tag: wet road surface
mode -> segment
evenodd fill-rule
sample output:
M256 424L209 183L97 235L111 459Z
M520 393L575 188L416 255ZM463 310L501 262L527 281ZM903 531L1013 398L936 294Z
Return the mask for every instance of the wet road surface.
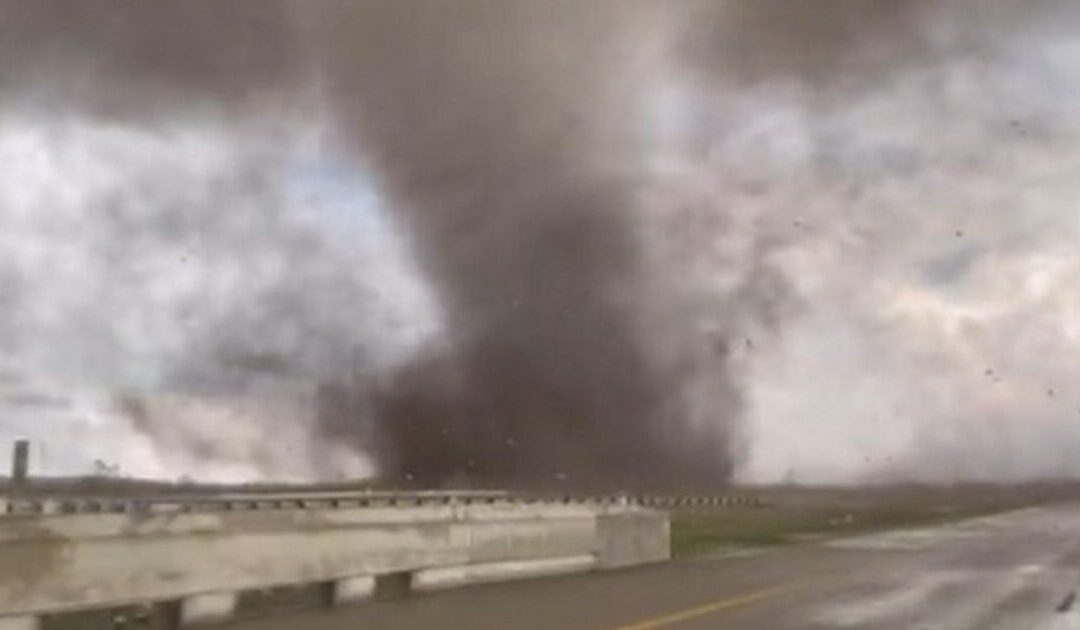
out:
M1080 627L1080 505L1059 505L1030 509L931 528L896 531L820 543L680 561L629 570L472 587L326 611L305 611L230 624L231 630L483 629L544 630L567 628L627 630L732 628L737 630L869 628L1061 630Z

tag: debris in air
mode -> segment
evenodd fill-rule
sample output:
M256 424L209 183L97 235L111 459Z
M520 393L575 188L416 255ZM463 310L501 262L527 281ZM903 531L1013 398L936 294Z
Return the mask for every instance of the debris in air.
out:
M1068 593L1056 609L1058 613L1065 613L1070 611L1074 604L1078 593L1074 590Z

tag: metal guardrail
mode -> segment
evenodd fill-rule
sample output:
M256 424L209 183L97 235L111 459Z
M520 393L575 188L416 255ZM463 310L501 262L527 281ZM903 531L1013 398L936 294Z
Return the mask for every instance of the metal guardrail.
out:
M156 514L303 509L340 509L466 505L584 504L593 505L632 505L661 509L677 509L719 507L757 507L763 505L758 497L741 495L697 496L639 496L624 494L598 496L517 494L505 491L466 491L394 491L257 493L156 497L0 497L0 516L28 515L103 514Z
M647 507L668 508L722 507L761 507L765 505L759 497L751 495L721 495L717 496L656 497L642 497L637 500L639 504Z

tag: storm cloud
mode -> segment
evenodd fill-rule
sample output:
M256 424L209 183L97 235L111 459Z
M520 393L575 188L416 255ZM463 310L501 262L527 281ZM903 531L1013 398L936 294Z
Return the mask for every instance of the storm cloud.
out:
M1065 2L579 2L394 2L68 3L0 2L0 165L11 184L0 195L0 350L15 368L145 398L141 421L123 404L97 430L141 437L140 459L172 462L143 469L179 471L201 461L237 464L228 476L323 478L371 472L407 482L688 487L736 479L833 481L1071 476L1080 396L1068 386L1078 306L1064 289L1076 276L1073 164L1080 113L1071 105L1080 58L1070 34L1080 14ZM287 412L213 414L179 395L245 411L261 403ZM254 446L288 427L292 451ZM223 416L244 430L213 436Z

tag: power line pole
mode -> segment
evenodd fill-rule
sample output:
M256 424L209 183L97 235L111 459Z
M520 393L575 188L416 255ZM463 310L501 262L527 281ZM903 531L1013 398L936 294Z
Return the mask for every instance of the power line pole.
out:
M13 449L12 461L11 484L13 490L19 490L25 487L27 483L29 467L30 443L27 439L20 439L15 441Z

